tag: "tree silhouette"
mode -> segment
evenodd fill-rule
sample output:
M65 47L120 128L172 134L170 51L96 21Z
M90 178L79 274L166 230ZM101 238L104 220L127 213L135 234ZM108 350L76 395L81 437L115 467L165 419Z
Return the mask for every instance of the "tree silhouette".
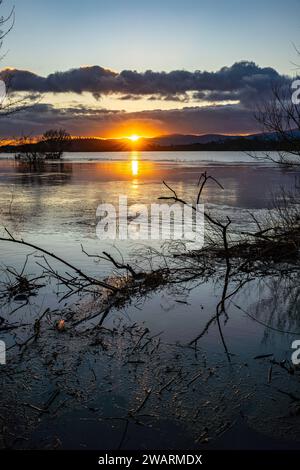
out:
M39 147L41 148L41 152L45 155L46 159L51 160L57 160L62 158L63 154L68 148L70 144L71 140L70 134L63 129L50 129L43 134Z

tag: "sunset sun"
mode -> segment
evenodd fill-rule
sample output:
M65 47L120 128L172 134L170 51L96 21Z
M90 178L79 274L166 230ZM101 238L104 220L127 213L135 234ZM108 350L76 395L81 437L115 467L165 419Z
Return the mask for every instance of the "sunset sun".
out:
M132 135L128 137L130 141L131 140L133 142L135 142L139 140L140 138L141 137L136 134L132 134Z

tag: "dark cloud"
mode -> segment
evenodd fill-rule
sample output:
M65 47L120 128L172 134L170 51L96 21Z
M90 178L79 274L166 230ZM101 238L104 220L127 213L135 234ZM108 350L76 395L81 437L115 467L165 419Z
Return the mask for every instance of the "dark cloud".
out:
M210 133L223 133L232 134L257 132L258 128L253 117L253 112L241 105L210 106L204 107L188 107L181 109L144 111L131 113L123 111L115 110L88 108L82 106L63 108L57 108L50 104L39 104L7 118L1 118L1 137L14 136L22 134L39 134L52 127L63 127L74 135L84 135L88 136L100 135L104 136L113 131L119 132L120 127L125 128L134 124L154 127L162 132L175 133L193 133L197 134Z
M66 93L71 92L75 93L90 92L97 98L110 94L119 94L124 97L134 97L150 96L173 100L186 100L189 92L193 94L192 99L203 100L214 102L228 100L237 100L244 104L257 100L266 95L274 84L290 83L290 78L279 75L275 69L269 67L263 68L252 62L242 61L214 72L177 70L168 72L155 72L151 70L142 73L135 71L125 70L119 73L97 66L83 67L63 72L58 72L42 77L28 71L18 70L4 70L0 73L0 77L8 81L13 91Z
M97 98L100 94L112 93L111 86L113 80L118 74L110 70L97 66L83 67L78 69L74 69L64 72L57 72L44 77L39 76L29 71L13 69L5 69L0 73L0 77L9 84L9 88L13 91L40 92L40 93L51 92L56 93L71 92L79 94L86 91L93 93Z
M106 135L126 126L126 124L143 123L165 132L174 133L226 133L230 134L255 132L258 130L252 113L257 104L267 99L273 87L279 85L290 89L291 78L281 75L272 68L262 68L252 62L243 61L215 72L198 71L192 72L181 70L166 72L155 72L150 70L143 73L126 70L119 73L98 66L86 67L51 74L47 77L42 77L28 71L6 69L0 72L0 78L5 79L14 93L24 92L28 94L43 93L76 93L91 92L97 99L103 95L113 94L121 100L132 100L144 98L151 100L168 100L195 105L181 109L129 112L92 107L78 106L59 108L49 104L38 104L6 119L1 118L1 136L10 136L31 133L38 134L51 127L65 127L71 134L82 135ZM218 105L217 103L234 101L235 104Z

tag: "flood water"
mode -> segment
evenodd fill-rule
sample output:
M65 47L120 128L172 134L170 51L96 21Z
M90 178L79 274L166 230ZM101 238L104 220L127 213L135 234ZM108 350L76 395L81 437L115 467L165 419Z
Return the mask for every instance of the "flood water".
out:
M42 342L31 347L26 367L18 361L19 378L10 382L10 406L14 405L20 414L13 426L27 435L26 441L12 444L16 447L54 446L55 436L63 448L231 448L297 448L299 440L299 414L290 395L299 395L297 374L290 374L281 366L270 366L270 356L278 363L290 360L292 340L300 339L299 295L297 281L275 278L255 279L233 298L228 308L228 318L221 320L232 362L228 363L216 323L212 323L195 347L186 347L206 326L215 311L223 285L212 278L194 285L166 288L109 313L105 325L109 328L124 328L117 340L109 339L103 351L89 345L88 337L71 337L67 347L61 336L57 341L57 351L64 351L60 366L45 372L41 370L53 359L44 356L45 348ZM105 251L130 261L143 246L151 244L157 248L161 242L143 241L102 241L96 237L96 209L100 203L117 204L119 195L126 195L129 204L152 204L168 192L162 181L166 182L178 193L191 201L196 193L199 176L206 171L221 183L223 190L212 182L205 189L203 200L206 207L215 213L230 217L237 232L249 228L252 222L249 211L261 218L272 207L274 196L282 188L292 190L297 180L297 172L254 160L241 152L123 152L125 153L66 154L63 161L47 163L34 167L15 161L3 153L0 158L0 205L1 233L5 235L4 226L15 237L37 245L57 254L86 272L102 278L112 274L113 268L107 260L97 263L80 250L82 244L87 252L95 254ZM45 308L58 309L62 307L56 287L50 284L43 287L34 299L14 313L19 303L13 300L1 306L1 316L13 321L20 320L27 324ZM33 274L37 269L35 256L31 250L11 243L0 243L1 265L21 269L26 255L31 253L27 268ZM53 417L44 414L38 423L35 409L26 426L22 419L25 404L45 401L52 389L59 386L58 408ZM126 335L133 324L133 338L146 327L156 343L147 356L143 357L146 347L136 359ZM133 420L127 409L138 409L142 403L143 416ZM14 334L4 335L9 347L17 340ZM8 360L15 358L13 348L8 354ZM77 393L77 403L67 401ZM65 303L65 307L72 308L73 300ZM149 391L149 400L142 402ZM84 308L94 308L87 303Z
M119 195L127 195L128 205L137 204L149 204L157 202L159 197L169 195L162 182L165 181L180 194L193 202L197 189L197 182L202 172L206 171L217 179L223 186L223 191L215 184L209 184L203 195L203 201L208 209L215 209L231 216L241 226L248 218L248 211L262 212L272 205L273 196L281 187L294 188L297 172L280 169L267 163L259 163L241 152L131 152L116 153L66 154L62 163L51 162L34 167L15 161L6 154L0 155L0 203L1 225L10 229L14 233L31 241L39 241L44 247L51 246L68 255L80 263L86 263L88 259L79 257L77 248L80 243L91 245L97 250L102 250L103 241L96 240L96 209L100 203L111 203L117 206ZM128 252L128 243L121 243L122 250Z

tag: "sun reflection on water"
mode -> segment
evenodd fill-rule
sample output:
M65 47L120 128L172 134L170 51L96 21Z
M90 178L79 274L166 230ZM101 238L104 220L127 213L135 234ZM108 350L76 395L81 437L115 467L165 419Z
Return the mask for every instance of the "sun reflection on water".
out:
M139 172L139 153L136 151L132 151L131 156L131 168L132 176L138 176Z
M137 176L139 172L139 164L138 160L132 160L131 165L132 170L132 174L133 176Z

